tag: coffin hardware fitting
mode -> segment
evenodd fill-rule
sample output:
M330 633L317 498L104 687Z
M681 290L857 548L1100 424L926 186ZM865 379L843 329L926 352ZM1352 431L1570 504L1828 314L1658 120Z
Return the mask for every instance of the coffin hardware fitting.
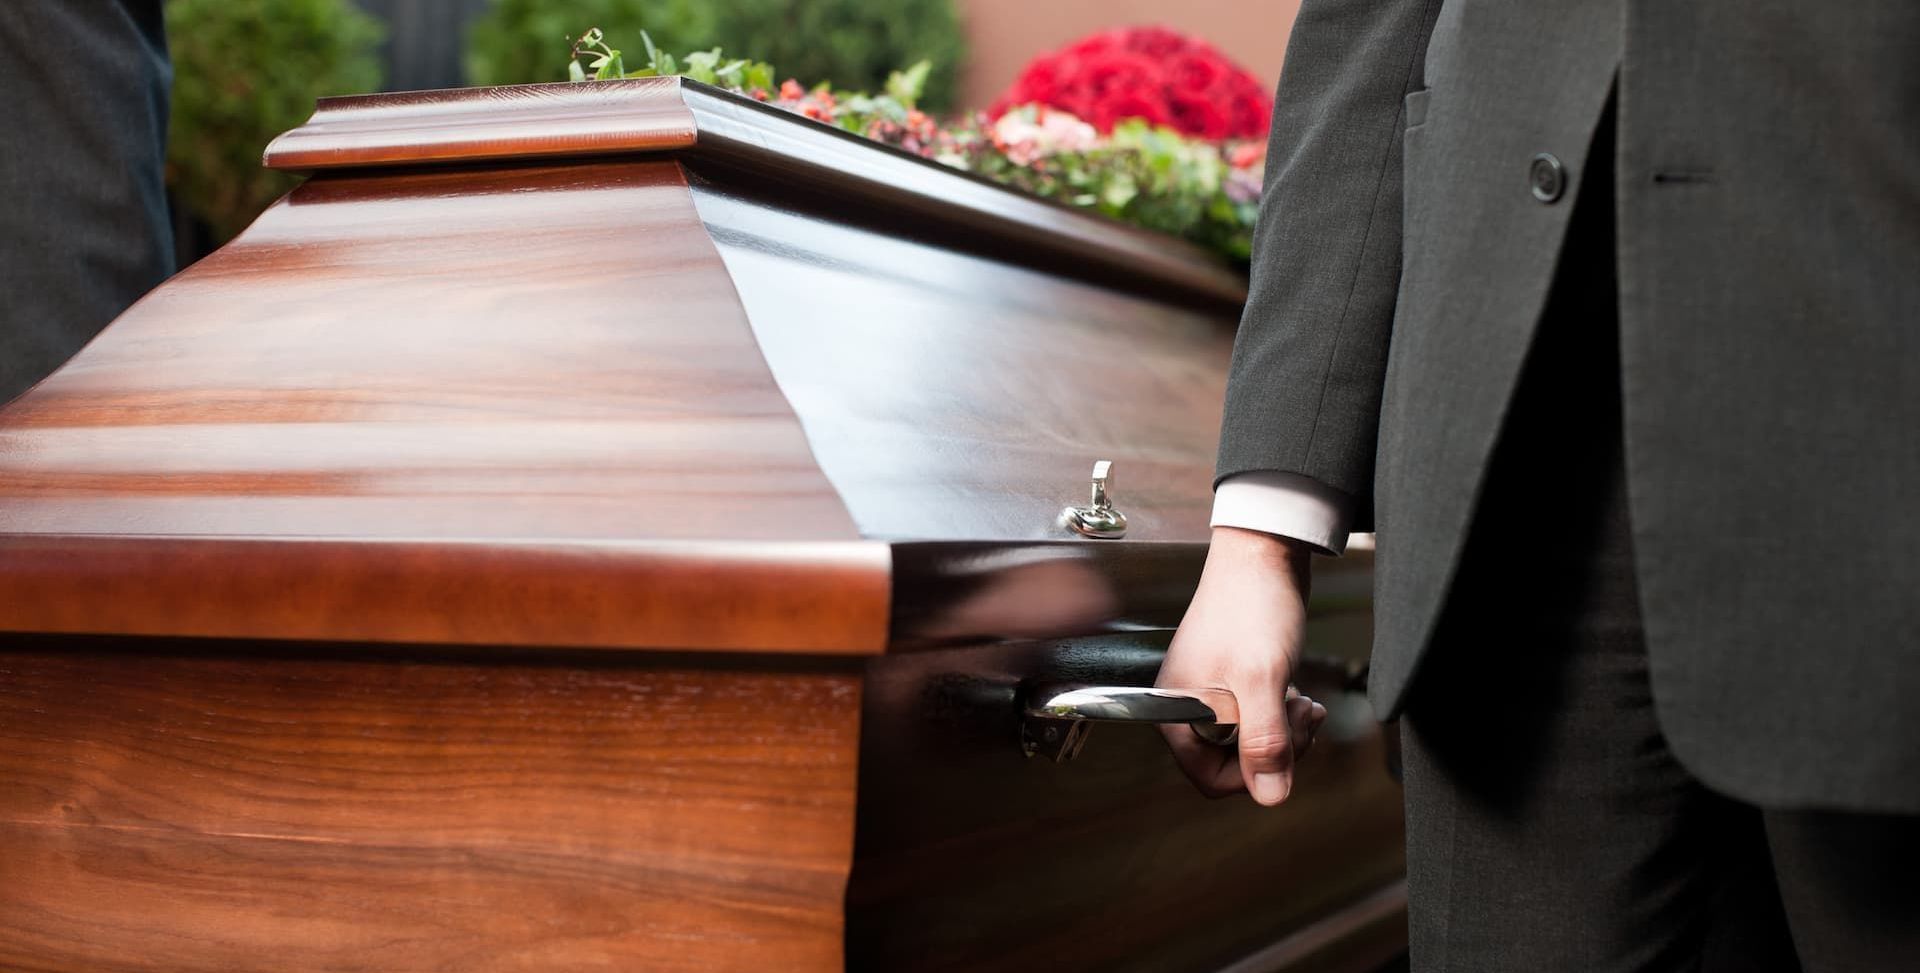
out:
M1027 687L1023 695L1022 748L1028 757L1041 756L1058 763L1077 757L1095 722L1150 723L1187 723L1204 739L1219 744L1230 744L1237 734L1237 706L1231 692L1218 689L1187 690L1150 687L1103 686L1080 683L1045 683Z
M1062 523L1071 530L1086 537L1100 539L1113 539L1123 537L1127 528L1127 518L1112 504L1109 491L1112 484L1112 461L1100 460L1093 465L1090 504L1086 506L1070 506L1064 509L1061 516Z

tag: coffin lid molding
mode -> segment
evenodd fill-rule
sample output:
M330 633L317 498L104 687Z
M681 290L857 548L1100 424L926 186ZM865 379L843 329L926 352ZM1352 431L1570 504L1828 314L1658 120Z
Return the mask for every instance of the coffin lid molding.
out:
M392 93L322 98L309 121L271 141L264 153L265 166L286 171L431 166L675 154L694 162L722 165L787 186L962 230L994 245L1012 244L1035 259L1100 268L1115 279L1157 285L1195 303L1240 304L1246 299L1246 278L1218 257L1190 243L1021 192L722 89L677 77Z

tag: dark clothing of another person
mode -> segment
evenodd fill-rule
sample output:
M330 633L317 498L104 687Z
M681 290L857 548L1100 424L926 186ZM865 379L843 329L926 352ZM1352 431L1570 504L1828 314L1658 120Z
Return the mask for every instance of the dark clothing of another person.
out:
M0 3L0 103L4 103L4 151L0 151L0 237L6 252L0 263L0 401L8 401L56 369L130 304L164 280L173 271L174 261L164 186L164 161L171 73L166 52L160 0L6 0Z
M1774 875L1800 965L1815 971L1920 969L1913 892L1920 793L1920 219L1920 8L1909 0L1304 0L1293 30L1276 107L1250 293L1228 388L1218 476L1274 470L1311 478L1352 497L1359 524L1378 530L1373 700L1383 718L1406 713L1412 959L1416 970L1790 969Z
M1453 589L1402 719L1409 826L1411 947L1419 969L1469 970L1475 973L1658 970L1742 973L1800 970L1821 971L1890 971L1914 968L1920 949L1920 830L1910 817L1765 810L1713 792L1672 754L1655 713L1636 589L1621 432L1611 172L1603 125L1571 224L1555 283L1493 458Z

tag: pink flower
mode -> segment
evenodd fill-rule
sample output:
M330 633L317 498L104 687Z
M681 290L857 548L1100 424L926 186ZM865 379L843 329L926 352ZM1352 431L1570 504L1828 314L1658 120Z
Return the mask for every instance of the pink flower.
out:
M1098 143L1098 134L1092 126L1068 113L1036 105L1028 105L1009 111L992 124L990 133L994 146L1016 165L1030 165L1043 158L1059 153L1085 151Z
M1266 146L1264 142L1249 141L1236 144L1226 153L1230 167L1238 169L1247 169L1259 167L1264 165L1266 153Z
M1224 192L1230 200L1236 203L1253 203L1259 200L1263 186L1263 174L1258 168L1230 169L1224 184Z

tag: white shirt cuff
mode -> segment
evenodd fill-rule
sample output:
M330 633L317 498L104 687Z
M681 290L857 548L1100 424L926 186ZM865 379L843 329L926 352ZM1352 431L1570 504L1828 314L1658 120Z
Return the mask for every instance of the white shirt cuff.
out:
M1335 555L1345 552L1351 520L1347 495L1303 474L1271 470L1259 470L1230 475L1217 486L1210 525L1234 527L1278 535L1311 544Z

